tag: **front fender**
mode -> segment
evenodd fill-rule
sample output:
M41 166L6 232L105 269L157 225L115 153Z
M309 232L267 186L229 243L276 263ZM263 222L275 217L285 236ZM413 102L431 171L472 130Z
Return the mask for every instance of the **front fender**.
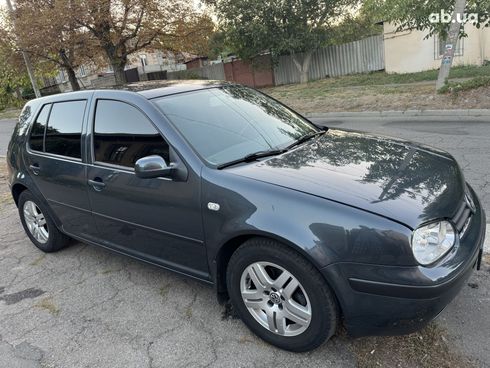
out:
M319 269L336 262L354 262L393 265L412 265L416 264L409 246L410 228L380 216L352 207L279 186L239 176L223 171L204 169L202 176L203 219L209 264L211 268L221 248L234 238L244 236L267 236L278 240L294 248L306 257ZM208 203L215 203L219 205L219 211L207 209Z

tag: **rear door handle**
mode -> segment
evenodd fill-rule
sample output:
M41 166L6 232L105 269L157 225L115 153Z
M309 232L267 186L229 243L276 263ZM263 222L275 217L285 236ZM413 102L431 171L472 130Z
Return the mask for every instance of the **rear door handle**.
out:
M39 175L40 168L38 164L33 164L29 166L29 167L33 173L35 175Z
M95 180L88 180L89 185L91 185L92 186L94 190L99 191L103 190L107 184L103 183L102 179L98 178L93 179Z

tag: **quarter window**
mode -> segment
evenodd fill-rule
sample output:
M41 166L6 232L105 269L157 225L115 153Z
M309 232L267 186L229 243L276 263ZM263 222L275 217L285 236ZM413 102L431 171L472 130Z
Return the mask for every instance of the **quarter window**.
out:
M67 102L54 103L53 105L46 130L45 147L45 152L76 158L81 158L81 131L86 101L71 101Z
M33 150L40 151L44 151L43 143L45 130L51 106L51 103L43 106L36 120L33 124L30 135L29 142L29 147Z
M169 162L169 146L145 115L134 107L123 102L111 100L98 100L94 125L94 147L95 161L133 168L136 161L143 157L151 155L159 155Z

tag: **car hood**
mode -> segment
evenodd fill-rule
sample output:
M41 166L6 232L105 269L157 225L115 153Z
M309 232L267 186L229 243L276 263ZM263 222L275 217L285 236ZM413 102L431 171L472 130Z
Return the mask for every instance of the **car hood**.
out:
M425 222L435 219L452 217L463 199L465 184L463 176L455 160L446 152L400 140L351 131L335 130L328 130L325 134L281 155L253 164L239 166L229 170L235 174L288 188L338 202L381 215L414 228Z

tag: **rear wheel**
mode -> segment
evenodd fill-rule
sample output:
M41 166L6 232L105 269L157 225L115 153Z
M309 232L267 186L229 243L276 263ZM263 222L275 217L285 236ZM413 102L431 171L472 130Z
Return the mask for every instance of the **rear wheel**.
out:
M26 190L20 194L18 204L19 213L21 221L27 235L35 246L44 252L55 252L67 246L69 242L69 238L58 230L53 221L44 207L30 191Z
M318 270L294 250L272 240L256 238L248 241L238 248L230 260L227 271L227 288L233 305L243 321L253 332L266 341L283 349L300 352L314 349L332 336L336 329L338 316L338 310L335 297Z

